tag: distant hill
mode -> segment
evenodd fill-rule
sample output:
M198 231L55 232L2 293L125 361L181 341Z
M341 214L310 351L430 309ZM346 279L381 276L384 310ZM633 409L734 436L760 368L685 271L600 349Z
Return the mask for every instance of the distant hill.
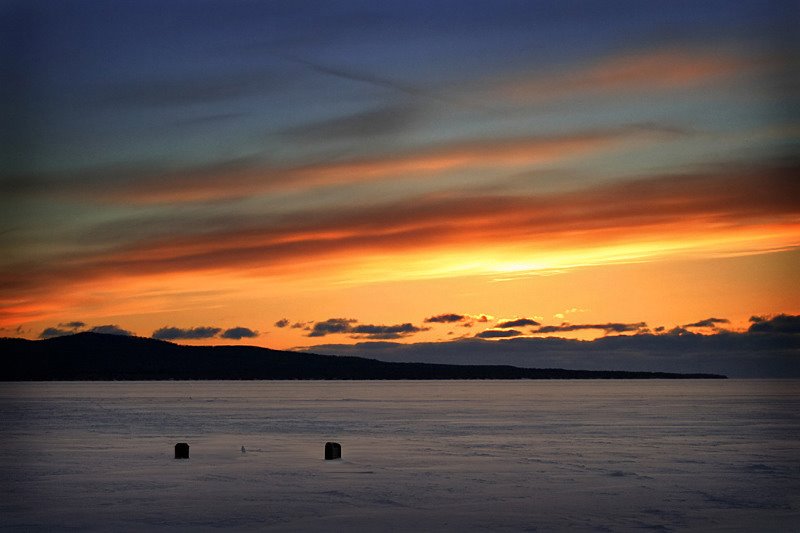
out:
M612 371L594 371L551 369L535 369L493 365L459 365L385 362L366 358L332 356L274 350L251 346L187 346L146 338L92 333L88 332L36 341L14 338L0 338L0 381L80 380L285 380L370 380L497 379L676 379L725 378L718 375Z

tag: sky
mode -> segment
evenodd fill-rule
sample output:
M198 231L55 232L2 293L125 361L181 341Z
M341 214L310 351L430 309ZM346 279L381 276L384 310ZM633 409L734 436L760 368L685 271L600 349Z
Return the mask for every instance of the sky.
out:
M193 344L243 344L425 361L448 352L473 353L452 361L512 361L511 346L542 347L543 339L593 349L611 342L672 342L676 336L744 339L759 334L790 336L779 357L798 356L797 323L800 319L800 182L798 178L798 6L791 1L658 2L480 1L330 2L34 0L0 3L0 141L0 335L35 339L90 330L123 333ZM596 364L584 354L571 365Z

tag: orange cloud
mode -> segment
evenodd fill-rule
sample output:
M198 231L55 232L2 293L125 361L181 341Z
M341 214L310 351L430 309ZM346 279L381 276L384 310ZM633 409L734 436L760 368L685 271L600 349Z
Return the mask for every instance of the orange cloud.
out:
M117 244L104 249L65 256L46 264L22 265L0 271L3 301L15 303L0 311L5 317L36 314L40 301L51 300L67 287L138 278L161 278L168 288L178 276L195 276L240 277L277 276L356 282L483 274L498 276L620 262L645 261L667 256L719 255L768 252L800 246L800 184L794 167L780 169L758 168L708 175L667 176L627 181L561 194L517 196L449 194L358 209L323 209L255 219L233 219L216 231L193 231L189 220L171 235L143 239L135 223L128 234L116 234Z
M738 57L726 51L698 50L687 48L672 48L631 53L603 58L594 63L577 68L512 79L495 87L494 94L504 100L515 102L535 102L567 98L588 93L596 94L601 93L616 94L638 91L665 90L694 86L755 69L766 64L748 58Z
M370 182L393 179L423 179L465 169L490 170L528 167L617 148L632 144L674 137L676 131L649 125L633 126L583 132L559 136L535 136L498 139L470 139L454 141L381 156L365 156L292 166L282 166L254 160L236 160L201 168L164 171L141 168L115 168L99 169L50 182L31 180L19 180L20 186L31 193L59 196L78 196L83 202L90 198L96 201L127 204L187 203L228 200L281 191L295 191L318 187Z

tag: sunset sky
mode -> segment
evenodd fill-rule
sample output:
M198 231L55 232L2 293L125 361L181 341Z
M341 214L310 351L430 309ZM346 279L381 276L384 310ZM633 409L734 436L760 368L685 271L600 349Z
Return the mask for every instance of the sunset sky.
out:
M800 182L798 174L798 6L790 1L627 2L417 1L390 2L98 1L5 3L0 13L2 161L0 184L0 335L34 339L97 328L190 343L245 343L283 349L387 341L404 344L550 337L585 339L621 335L740 332L778 316L800 315Z

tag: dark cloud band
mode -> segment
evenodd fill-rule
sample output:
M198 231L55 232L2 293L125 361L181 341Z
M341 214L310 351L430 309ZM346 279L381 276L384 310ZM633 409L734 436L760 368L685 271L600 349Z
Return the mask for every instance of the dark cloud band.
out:
M587 324L564 324L556 326L542 326L533 331L536 333L548 333L571 332L583 330L602 330L608 333L639 332L647 328L647 324L643 322L629 324L623 323Z
M508 338L517 337L523 334L520 331L511 329L497 330L493 329L489 329L481 332L474 336L481 339L491 339Z

